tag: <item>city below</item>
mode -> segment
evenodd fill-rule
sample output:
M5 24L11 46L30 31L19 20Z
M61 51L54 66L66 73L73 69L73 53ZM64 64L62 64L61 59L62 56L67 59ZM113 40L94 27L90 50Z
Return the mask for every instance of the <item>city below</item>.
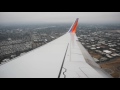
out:
M54 40L63 35L68 31L71 24L50 24L44 25L46 24L41 25L37 24L39 25L16 25L4 26L0 25L0 63L1 65L6 63L13 59L26 53L32 50L48 43ZM79 40L82 44L88 51L95 61L97 63L107 72L116 78L120 77L120 24L80 24L77 30L77 35Z

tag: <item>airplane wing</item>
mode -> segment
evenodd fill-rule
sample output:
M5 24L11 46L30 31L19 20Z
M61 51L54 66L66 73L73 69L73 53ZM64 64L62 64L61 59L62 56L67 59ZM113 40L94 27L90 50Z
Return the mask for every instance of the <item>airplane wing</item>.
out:
M16 58L0 66L0 78L110 78L111 76L105 72L94 62L92 58L86 50L78 40L76 34L76 32L78 24L78 17L75 22L73 24L70 29L66 34L55 40L49 43L31 51L24 55Z

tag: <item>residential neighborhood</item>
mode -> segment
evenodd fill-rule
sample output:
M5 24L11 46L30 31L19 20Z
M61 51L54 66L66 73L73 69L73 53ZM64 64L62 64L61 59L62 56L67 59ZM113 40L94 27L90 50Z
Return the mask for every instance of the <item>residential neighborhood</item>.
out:
M29 28L27 27L16 28L12 27L11 30L5 30L7 29L11 29L9 28L1 28L0 33L0 38L1 36L0 41L0 63L2 63L2 64L18 56L22 55L22 54L32 50L41 46L59 37L65 33L67 29L66 30L66 26L65 28L60 28L63 26L56 26L58 27L52 26L48 26L50 27L44 27L40 28L34 27ZM3 31L4 29L4 33Z
M95 53L99 55L99 57L95 57L99 60L96 62L103 62L108 61L114 58L119 57L120 57L120 32L117 31L119 30L79 30L78 32L79 40L86 49L90 52L91 52ZM94 55L93 56L94 58Z
M32 50L45 44L61 36L67 32L68 31L71 24L58 24L54 25L46 25L26 26L20 26L2 27L1 25L0 30L0 62L4 61L5 63L6 59L11 59L16 57L22 54ZM100 25L91 25L93 24L87 25L82 24L78 27L77 34L79 40L82 44L89 52L95 59L95 61L99 63L109 61L115 58L120 57L120 33L118 25L114 26Z

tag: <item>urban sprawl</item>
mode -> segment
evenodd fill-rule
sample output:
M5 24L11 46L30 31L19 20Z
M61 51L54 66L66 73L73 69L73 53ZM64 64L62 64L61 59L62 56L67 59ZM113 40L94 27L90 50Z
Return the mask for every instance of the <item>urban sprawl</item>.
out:
M29 26L31 25L11 26L0 26L0 64L3 64L18 56L20 56L26 53L27 52L39 47L61 36L67 32L68 31L71 24L57 24L55 25L46 25L41 26L37 25ZM116 24L111 26L112 25L98 25L84 24L80 24L78 28L77 35L79 40L85 48L86 48L97 63L109 61L115 58L116 58L120 57L120 25ZM94 53L96 53L98 57L95 57Z

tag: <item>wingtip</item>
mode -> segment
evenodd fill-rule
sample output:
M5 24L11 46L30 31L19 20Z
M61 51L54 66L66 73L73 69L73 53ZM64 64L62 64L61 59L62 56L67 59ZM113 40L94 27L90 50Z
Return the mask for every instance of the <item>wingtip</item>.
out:
M71 33L76 33L77 29L78 23L79 18L76 18L75 22L74 22L69 31Z

